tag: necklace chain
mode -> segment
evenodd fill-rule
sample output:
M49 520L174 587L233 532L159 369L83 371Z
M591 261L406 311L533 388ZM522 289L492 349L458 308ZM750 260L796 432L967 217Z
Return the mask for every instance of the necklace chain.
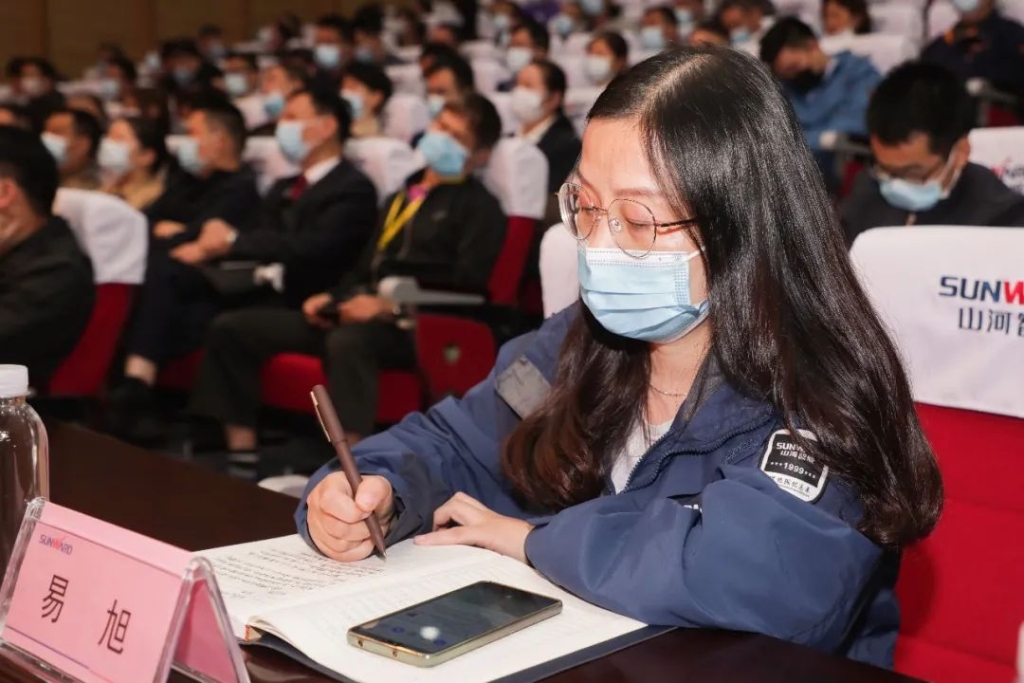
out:
M652 384L649 384L650 388L656 392L663 395L674 398L685 398L688 392L678 393L670 392L660 389Z

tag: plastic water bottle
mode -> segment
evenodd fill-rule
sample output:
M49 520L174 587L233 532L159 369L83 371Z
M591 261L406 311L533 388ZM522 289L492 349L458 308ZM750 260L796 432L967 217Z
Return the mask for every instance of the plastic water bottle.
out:
M45 428L38 415L26 400L28 393L28 372L25 366L0 365L0 569L5 570L12 554L28 501L40 496L49 498L49 477L48 442Z

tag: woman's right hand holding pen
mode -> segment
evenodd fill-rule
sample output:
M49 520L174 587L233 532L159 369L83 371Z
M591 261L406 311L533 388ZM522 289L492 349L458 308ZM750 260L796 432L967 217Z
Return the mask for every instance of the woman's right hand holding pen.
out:
M385 478L378 476L364 476L354 497L344 472L335 472L324 478L307 497L308 512L307 523L311 537L317 548L327 556L338 561L349 562L360 560L369 556L375 551L365 519L375 513L386 537L394 514L394 501L392 485Z

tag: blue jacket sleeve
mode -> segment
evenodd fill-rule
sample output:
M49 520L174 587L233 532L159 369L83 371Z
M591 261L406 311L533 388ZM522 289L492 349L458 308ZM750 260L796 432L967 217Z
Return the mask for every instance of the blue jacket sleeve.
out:
M862 135L866 133L866 114L870 96L880 79L878 72L868 59L844 53L835 58L841 60L834 78L828 82L820 92L813 93L802 102L794 102L794 106L801 121L809 147L816 151L821 149L820 137L822 133L830 131L849 134Z
M831 496L833 505L809 504L784 491L759 470L749 466L723 465L719 470L723 478L705 487L700 496L700 511L671 498L657 498L642 504L633 492L598 498L558 513L529 534L525 550L532 564L551 580L591 602L650 624L721 628L757 632L825 649L837 648L856 618L862 593L882 558L882 550L833 513L850 508L850 496Z

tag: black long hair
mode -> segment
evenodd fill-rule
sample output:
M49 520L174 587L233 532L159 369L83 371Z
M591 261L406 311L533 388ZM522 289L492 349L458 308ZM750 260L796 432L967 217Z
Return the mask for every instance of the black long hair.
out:
M789 427L811 430L818 441L798 440L859 494L865 512L859 530L881 545L894 549L927 535L937 520L944 498L938 468L917 420L909 386L897 353L855 277L832 205L787 99L763 65L738 51L715 48L678 48L644 61L613 81L591 109L589 119L630 119L638 122L649 164L678 215L695 215L700 229L694 236L704 248L713 339L711 350L730 385L743 394L770 402ZM531 503L551 509L565 508L601 494L604 476L645 404L651 374L648 345L607 335L584 308L564 342L555 383L544 404L516 427L504 445L503 468L516 490Z

